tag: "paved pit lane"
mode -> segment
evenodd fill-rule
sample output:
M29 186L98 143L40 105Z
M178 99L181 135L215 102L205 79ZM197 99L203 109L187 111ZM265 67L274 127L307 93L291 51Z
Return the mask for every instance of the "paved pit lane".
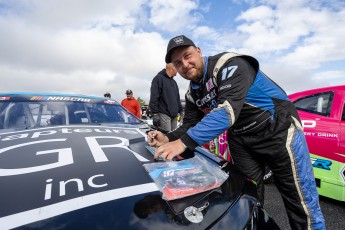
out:
M287 214L286 214L281 197L274 183L270 184L265 184L265 202L264 207L266 210L276 222L282 230L290 230L291 228L289 227ZM338 201L328 198L320 196L320 204L326 223L326 229L339 230L343 230L345 227L344 217L345 215L345 202Z

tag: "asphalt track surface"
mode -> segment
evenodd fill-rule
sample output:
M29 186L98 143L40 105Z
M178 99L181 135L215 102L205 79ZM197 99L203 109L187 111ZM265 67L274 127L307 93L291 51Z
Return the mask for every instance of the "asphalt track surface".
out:
M276 222L282 230L289 230L291 229L288 222L288 219L280 194L273 183L265 185L265 201L264 208L269 214ZM320 196L320 205L325 219L326 225L326 229L333 230L345 230L345 202L342 202Z

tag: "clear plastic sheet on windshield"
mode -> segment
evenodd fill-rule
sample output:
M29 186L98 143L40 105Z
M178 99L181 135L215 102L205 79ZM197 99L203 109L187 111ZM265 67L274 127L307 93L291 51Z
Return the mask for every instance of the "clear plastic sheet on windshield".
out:
M197 155L194 157L186 160L178 161L172 161L153 163L143 164L146 170L154 181L162 193L163 200L173 200L178 199L196 194L216 188L222 185L223 182L228 178L228 174L221 170L219 166Z

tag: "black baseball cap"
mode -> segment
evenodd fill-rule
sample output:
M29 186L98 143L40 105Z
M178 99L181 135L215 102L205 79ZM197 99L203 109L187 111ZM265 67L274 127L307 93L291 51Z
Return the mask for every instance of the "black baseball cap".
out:
M167 48L167 52L165 57L165 61L166 63L170 63L171 61L171 55L173 50L179 47L186 46L195 46L194 42L185 36L184 35L180 35L171 39L168 44Z
M126 89L126 94L132 94L132 92L129 88L127 91Z

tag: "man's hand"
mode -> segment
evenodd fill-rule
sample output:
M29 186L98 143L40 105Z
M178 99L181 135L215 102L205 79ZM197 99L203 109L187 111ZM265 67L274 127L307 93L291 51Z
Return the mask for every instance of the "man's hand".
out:
M157 159L158 159L160 155L164 161L169 161L173 160L174 157L184 152L186 148L185 146L179 138L178 140L171 142L165 144L161 146L155 150L155 154L154 158Z
M161 132L156 130L148 132L147 138L147 142L148 142L150 146L158 147L163 145L164 144L169 142L169 141L168 137Z
M158 127L160 124L160 118L159 114L153 114L153 119L152 117L153 123L153 125Z

